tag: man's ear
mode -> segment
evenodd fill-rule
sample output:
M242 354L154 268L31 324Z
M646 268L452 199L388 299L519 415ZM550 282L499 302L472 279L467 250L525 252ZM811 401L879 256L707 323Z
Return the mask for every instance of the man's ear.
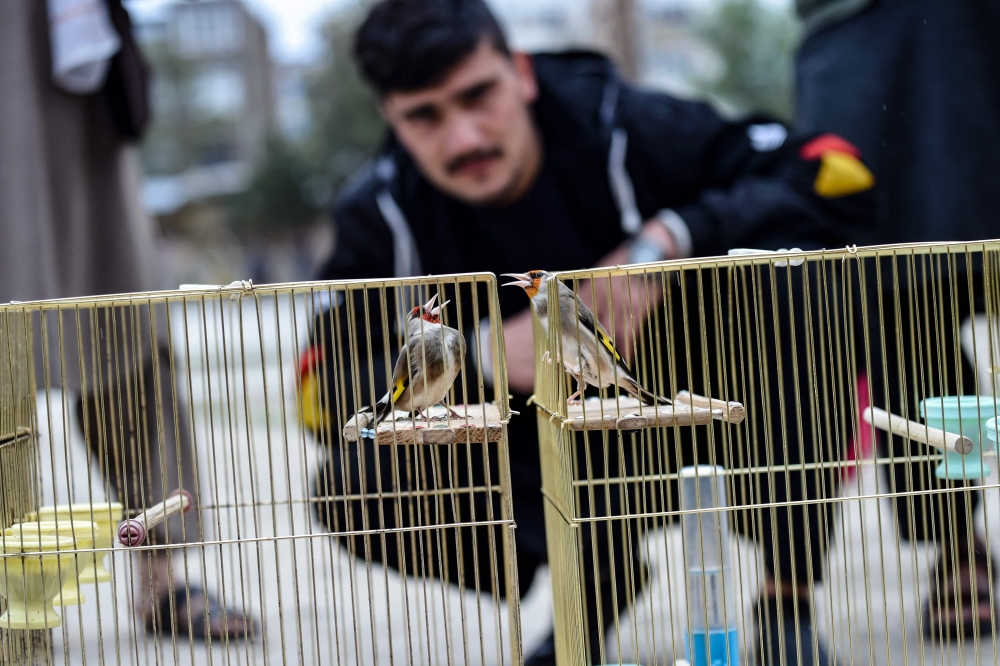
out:
M533 61L530 55L521 51L514 51L511 56L515 70L517 74L520 88L522 96L525 102L532 103L538 98L538 88L533 65Z
M382 97L376 101L378 112L387 125L391 124L389 112L388 107L388 96Z

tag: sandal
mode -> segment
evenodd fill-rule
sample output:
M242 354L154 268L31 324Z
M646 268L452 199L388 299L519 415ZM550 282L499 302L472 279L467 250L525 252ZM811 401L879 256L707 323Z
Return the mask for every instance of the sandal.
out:
M974 637L978 631L980 637L993 634L993 618L997 616L991 603L992 581L989 574L990 565L995 570L997 565L986 554L986 545L977 538L974 544L974 551L971 563L968 551L960 552L954 559L958 567L952 565L951 558L943 554L938 557L936 568L931 574L930 593L924 603L922 611L923 631L925 637L946 640Z
M255 624L253 620L230 608L222 609L213 595L207 594L200 588L192 585L187 587L177 587L160 598L155 613L146 618L145 625L148 632L155 635L176 632L177 636L204 641L210 637L214 640L251 638L255 632ZM193 615L188 611L189 601L200 600L200 612Z

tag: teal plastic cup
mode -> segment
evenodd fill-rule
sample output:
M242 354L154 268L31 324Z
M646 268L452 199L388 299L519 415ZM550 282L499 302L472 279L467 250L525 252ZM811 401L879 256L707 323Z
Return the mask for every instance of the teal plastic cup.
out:
M985 428L987 439L990 443L988 450L996 450L997 434L997 418L994 417L987 420L986 423Z
M986 426L988 421L1000 414L1000 400L986 396L945 396L922 400L919 405L920 414L927 425L952 433L968 437L974 444L972 451L964 455L948 452L944 454L944 459L935 471L935 476L942 479L961 480L982 479L990 474L991 470L984 462L982 452L993 449L993 441L987 438Z

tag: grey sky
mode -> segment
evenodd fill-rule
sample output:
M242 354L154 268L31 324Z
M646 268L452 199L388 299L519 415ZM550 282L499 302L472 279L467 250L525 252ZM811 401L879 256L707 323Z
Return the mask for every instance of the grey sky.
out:
M357 2L357 0L242 0L270 28L272 52L278 61L307 61L316 55L319 47L316 29L327 14ZM523 10L536 12L546 6L562 6L586 2L586 0L488 0L502 15L516 14ZM173 2L186 0L125 0L126 4L138 18L157 16L165 7ZM718 0L641 0L644 5L677 5L711 6ZM766 4L786 6L791 0L765 0Z

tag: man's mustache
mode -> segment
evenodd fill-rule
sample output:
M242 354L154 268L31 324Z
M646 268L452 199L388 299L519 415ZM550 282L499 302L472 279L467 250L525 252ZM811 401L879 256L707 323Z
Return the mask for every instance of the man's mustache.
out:
M498 147L488 149L481 149L475 150L457 157L448 162L446 169L451 175L465 167L469 163L477 160L484 159L498 158L502 156L502 150Z

